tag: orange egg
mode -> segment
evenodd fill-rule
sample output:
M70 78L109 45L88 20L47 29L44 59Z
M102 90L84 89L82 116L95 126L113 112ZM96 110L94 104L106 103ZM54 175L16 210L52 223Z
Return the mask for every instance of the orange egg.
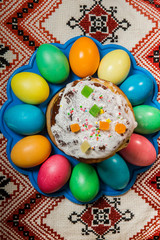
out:
M14 164L19 167L26 168L28 168L36 166L40 164L46 160L49 156L51 152L51 144L49 140L45 137L41 135L32 135L34 136L29 136L25 137L16 143L13 148L11 152L11 159Z
M84 77L88 77L86 76L92 75L97 71L99 64L100 60L100 56L99 51L97 46L92 39L91 39L87 37L82 37L75 41L70 50L69 56L69 60L72 71L78 76L83 78Z

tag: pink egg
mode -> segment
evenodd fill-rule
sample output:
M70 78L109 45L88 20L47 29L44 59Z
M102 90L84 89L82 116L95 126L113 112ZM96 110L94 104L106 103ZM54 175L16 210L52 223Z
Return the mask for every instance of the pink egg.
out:
M133 133L131 137L130 141L127 147L118 152L125 160L134 165L141 166L147 166L152 164L156 159L156 151L154 147L150 141L148 139L141 135Z
M71 172L71 165L67 158L62 155L57 154L52 156L45 161L40 168L38 175L38 180L37 178L38 185L41 191L45 193L52 193L57 191L64 186L67 182L70 176Z

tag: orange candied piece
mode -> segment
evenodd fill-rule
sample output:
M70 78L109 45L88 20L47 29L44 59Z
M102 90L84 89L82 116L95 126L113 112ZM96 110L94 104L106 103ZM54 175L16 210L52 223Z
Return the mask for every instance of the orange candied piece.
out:
M100 130L104 130L104 131L109 129L109 125L110 126L109 122L100 121L99 124L99 128Z
M123 134L126 130L126 126L125 125L121 123L117 123L115 127L115 131L119 134Z
M74 132L78 132L80 129L80 127L78 123L77 123L70 125L71 131Z

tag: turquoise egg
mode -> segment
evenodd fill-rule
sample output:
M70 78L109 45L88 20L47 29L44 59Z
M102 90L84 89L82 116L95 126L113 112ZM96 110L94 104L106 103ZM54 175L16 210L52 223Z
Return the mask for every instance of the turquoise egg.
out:
M116 190L120 190L125 188L127 185L130 179L130 173L127 165L123 158L118 155L119 154L115 154L115 155L97 164L97 169L100 179L106 184L112 188Z
M134 131L141 134L151 134L160 130L160 110L152 106L148 105L140 105L133 108L133 109L135 116L136 122L137 120L138 125Z
M45 116L41 109L35 106L27 104L19 104L21 105L16 105L6 110L4 114L4 120L6 124L10 129L19 134L24 135L29 135L36 134L42 130L44 128L45 124Z
M152 95L153 91L153 80L146 75L142 74L134 74L126 79L121 85L120 88L125 94L128 98L132 105L134 106L142 104Z

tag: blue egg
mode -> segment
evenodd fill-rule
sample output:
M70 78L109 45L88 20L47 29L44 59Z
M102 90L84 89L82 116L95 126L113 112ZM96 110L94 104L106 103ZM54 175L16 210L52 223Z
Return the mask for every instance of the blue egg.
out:
M117 154L115 154L115 155L97 164L97 169L100 179L106 184L112 188L116 190L120 190L125 188L129 182L130 178L130 173L127 165L123 158L121 157Z
M4 120L6 124L10 129L19 134L24 135L29 135L36 134L42 130L44 128L45 124L45 116L41 109L35 106L27 104L19 104L21 105L16 105L12 107L5 111L4 116Z
M152 95L153 89L153 80L146 75L142 74L134 74L126 79L121 85L120 88L125 94L128 98L132 105L134 106L142 104Z

